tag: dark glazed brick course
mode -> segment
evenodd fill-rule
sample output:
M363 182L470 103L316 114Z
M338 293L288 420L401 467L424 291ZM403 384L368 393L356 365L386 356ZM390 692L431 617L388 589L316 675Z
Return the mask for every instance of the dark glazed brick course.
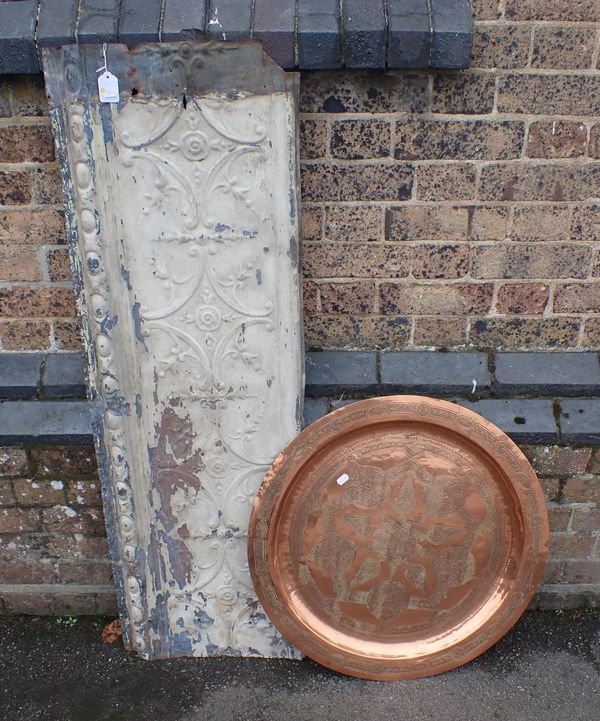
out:
M506 394L516 392L525 386L538 395L583 395L597 393L600 389L600 362L596 353L564 353L558 352L544 355L542 363L539 353L525 353L496 353L495 358L495 367L496 387L499 393Z
M0 3L0 74L11 73L24 73L38 72L39 68L34 38L36 27L38 4L37 0L27 0L26 2ZM0 113L0 118L4 114Z
M339 8L337 0L298 0L297 17L297 32L298 62L300 67L308 69L329 68L342 67L342 57Z
M345 0L342 6L343 45L342 49L345 66L349 68L360 68L385 67L386 61L385 55L386 41L386 21L383 0L377 0L367 3L362 0Z
M340 387L347 390L359 389L363 390L374 389L377 383L376 354L371 352L339 353L320 352L322 353L308 353L306 359L306 391L308 396L317 396L336 391Z
M433 32L430 60L430 65L437 68L452 69L469 67L471 61L472 39L473 28L470 0L444 0L440 3L433 0L430 5L431 11L431 25Z
M557 439L557 431L556 422L553 415L553 405L550 400L528 399L514 399L508 400L485 399L474 402L460 400L458 404L479 414L496 425L513 439L518 442L554 443Z
M254 8L253 31L252 35L262 42L264 50L280 65L285 68L293 68L296 64L295 36L296 6L288 0L255 0Z
M600 398L564 400L560 402L560 419L561 433L563 442L583 444L591 443L595 445L600 442ZM598 384L593 390L597 392Z
M175 41L187 36L203 37L206 12L207 0L164 0L163 12L161 28L161 40L166 41Z
M388 0L388 20L389 24L388 37L387 60L390 65L398 68L425 67L429 65L432 41L431 34L431 25L428 0Z
M125 43L130 47L142 42L154 42L158 40L161 4L160 0L122 0L118 33L119 42Z
M36 39L39 46L58 46L71 44L75 42L75 35L77 15L79 0L40 0L36 34Z
M80 0L76 29L76 34L78 42L97 43L105 42L109 43L116 42L118 37L118 28L120 0Z
M250 33L252 17L252 0L209 0L206 32L208 37L220 40L235 40L249 37Z

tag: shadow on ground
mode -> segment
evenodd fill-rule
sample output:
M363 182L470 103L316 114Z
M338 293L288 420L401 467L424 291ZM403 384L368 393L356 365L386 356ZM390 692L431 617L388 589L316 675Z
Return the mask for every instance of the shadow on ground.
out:
M462 668L433 678L393 683L366 682L336 675L307 660L300 662L229 658L207 659L182 659L148 662L124 651L120 643L110 647L99 639L104 621L81 619L71 626L48 618L0 618L0 720L5 721L276 721L431 721L600 721L600 610L580 610L566 612L530 612L490 651Z

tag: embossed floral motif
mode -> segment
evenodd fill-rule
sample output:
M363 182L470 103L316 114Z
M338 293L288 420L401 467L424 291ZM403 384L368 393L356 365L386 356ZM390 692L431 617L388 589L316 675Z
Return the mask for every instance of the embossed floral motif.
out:
M182 152L187 159L194 161L203 161L207 156L211 147L207 138L206 135L198 131L191 131L184 134L181 139L181 148Z

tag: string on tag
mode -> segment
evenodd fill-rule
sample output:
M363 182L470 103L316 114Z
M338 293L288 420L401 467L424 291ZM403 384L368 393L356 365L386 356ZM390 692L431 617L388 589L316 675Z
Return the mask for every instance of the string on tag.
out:
M104 63L104 65L97 69L97 73L101 72L105 70L108 71L107 61L107 57L106 53L107 49L107 44L103 43L102 47L102 51Z

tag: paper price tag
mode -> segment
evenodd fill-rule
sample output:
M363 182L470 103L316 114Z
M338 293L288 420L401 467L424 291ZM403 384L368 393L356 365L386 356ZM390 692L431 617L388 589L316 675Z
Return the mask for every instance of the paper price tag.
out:
M98 88L100 101L106 103L119 102L119 82L117 77L107 70L98 77Z

